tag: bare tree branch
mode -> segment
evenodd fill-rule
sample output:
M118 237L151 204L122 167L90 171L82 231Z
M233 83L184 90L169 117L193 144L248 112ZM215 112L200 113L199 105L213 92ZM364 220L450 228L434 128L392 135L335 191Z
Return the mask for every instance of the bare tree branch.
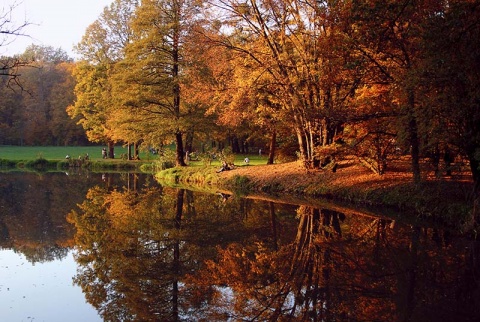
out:
M0 10L0 48L5 47L12 43L18 37L28 37L28 35L24 33L25 28L32 24L25 18L19 24L13 20L13 13L19 6L22 2L16 2L6 7L2 7ZM22 88L22 87L19 81L19 67L28 65L28 62L24 61L17 56L12 57L0 56L0 77L8 77L8 86L16 85Z

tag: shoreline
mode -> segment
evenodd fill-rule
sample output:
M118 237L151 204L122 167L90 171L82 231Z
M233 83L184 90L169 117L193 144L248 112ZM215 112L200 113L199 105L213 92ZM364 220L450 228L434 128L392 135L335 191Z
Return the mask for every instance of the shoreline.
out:
M409 221L421 220L440 224L463 232L472 230L475 226L473 218L473 201L469 202L469 193L473 188L473 183L467 172L458 171L452 176L437 177L428 168L428 163L422 164L424 177L421 183L415 185L409 172L409 163L407 158L392 162L385 175L378 175L353 160L340 161L336 173L328 170L305 170L299 162L282 163L270 165L247 165L237 166L231 170L216 173L217 169L196 167L166 169L157 174L158 180L173 184L195 185L210 191L215 189L226 193L243 195L248 197L271 198L280 198L321 199L369 208L385 207L391 209Z

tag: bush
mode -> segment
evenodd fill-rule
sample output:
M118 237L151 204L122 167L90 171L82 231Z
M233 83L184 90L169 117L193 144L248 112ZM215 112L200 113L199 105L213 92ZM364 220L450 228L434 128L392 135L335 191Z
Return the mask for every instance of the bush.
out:
M13 160L0 159L0 167L14 167L16 166L16 162L12 161Z
M43 158L44 157L40 157L32 161L28 161L25 163L25 167L41 171L45 171L50 168L56 168L57 166L57 162L55 161L49 161Z

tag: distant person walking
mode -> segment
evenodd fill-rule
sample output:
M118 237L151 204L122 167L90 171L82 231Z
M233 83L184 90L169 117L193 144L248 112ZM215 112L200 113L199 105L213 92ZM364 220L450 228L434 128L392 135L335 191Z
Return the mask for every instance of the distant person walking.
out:
M103 148L102 151L102 158L105 159L107 158L107 153L106 148Z

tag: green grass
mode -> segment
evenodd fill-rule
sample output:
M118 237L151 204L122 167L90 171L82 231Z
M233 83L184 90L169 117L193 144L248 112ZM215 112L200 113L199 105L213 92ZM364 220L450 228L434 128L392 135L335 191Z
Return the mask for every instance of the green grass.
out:
M64 160L67 155L76 160L80 156L84 156L88 153L90 160L101 160L102 158L101 150L104 146L60 146L62 147L52 146L0 146L0 159L11 160L34 160L39 158L43 158L49 160ZM121 146L115 146L115 155L116 159L121 159L121 154L127 153L127 149ZM145 161L152 160L156 157L143 151L140 155L140 159Z
M41 165L37 164L40 160L49 161L41 166L45 168L55 168L62 169L67 168L72 165L86 167L92 170L120 169L143 168L142 171L156 171L152 168L154 160L159 160L157 155L154 155L148 152L140 152L140 162L133 161L122 160L122 154L126 155L127 151L126 147L118 146L115 147L115 159L102 159L101 149L105 146L5 146L0 146L0 168L4 169L9 168L37 168ZM252 166L260 164L266 164L267 160L267 156L248 155L250 160L249 165L246 165L244 161L246 155L235 155L234 166ZM189 168L205 167L204 161L189 161ZM220 167L220 161L216 159L211 162L212 173ZM87 153L89 156L89 162L77 165L79 157L84 157ZM208 180L212 180L207 174L205 179L196 178L195 181ZM70 161L64 159L68 154L70 157ZM149 164L151 169L147 169Z
M88 153L91 160L101 160L102 158L101 149L105 146L0 146L0 159L11 160L34 160L39 158L43 158L49 160L64 160L67 155L75 159L80 156L84 156ZM252 166L262 164L266 164L267 160L267 156L247 155L240 154L235 156L235 166L245 166L244 158L248 156L249 160L250 158L249 166ZM121 155L127 153L127 147L117 146L115 148L115 155L116 159L121 159ZM148 161L157 159L157 157L147 152L140 152L140 159L143 161ZM188 165L195 166L203 165L203 161L190 161ZM214 160L211 165L216 166L220 166L220 160Z
M258 156L260 155L252 155L236 154L235 157L234 165L238 167L239 166L247 166L247 165L244 161L247 156L249 160L248 166L263 165L267 164L268 159L267 155ZM190 161L188 166L204 166L204 165L203 161ZM218 159L216 159L212 161L211 165L214 166L220 167L221 163Z

